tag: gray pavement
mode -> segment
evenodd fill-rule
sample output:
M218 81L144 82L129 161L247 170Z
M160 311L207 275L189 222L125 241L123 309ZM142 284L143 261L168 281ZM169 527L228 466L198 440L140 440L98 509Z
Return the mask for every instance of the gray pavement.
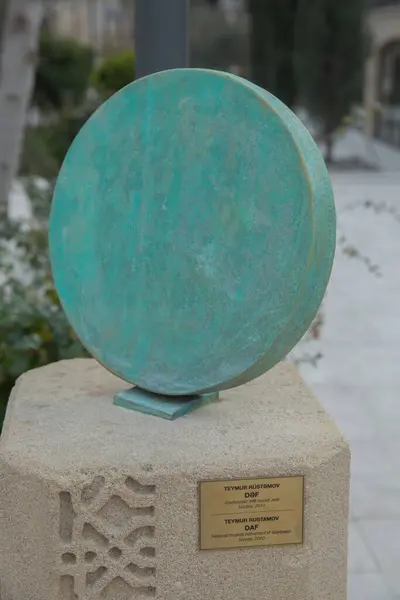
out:
M349 600L400 600L400 289L400 175L384 173L333 175L338 215L338 247L332 279L322 309L323 323L318 340L304 340L296 351L297 355L321 352L322 356L316 367L306 363L301 366L302 373L326 409L334 419L350 443L352 454L351 503L349 546Z

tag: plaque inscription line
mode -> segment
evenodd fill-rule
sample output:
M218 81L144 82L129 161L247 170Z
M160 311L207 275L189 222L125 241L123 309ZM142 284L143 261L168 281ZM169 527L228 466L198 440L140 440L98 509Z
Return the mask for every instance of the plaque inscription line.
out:
M250 512L246 512L246 514L254 514L263 513L261 514L267 513L288 512L294 512L295 509L273 509L269 510L263 510ZM240 510L239 512L218 513L211 513L210 517L211 516L227 516L241 514Z

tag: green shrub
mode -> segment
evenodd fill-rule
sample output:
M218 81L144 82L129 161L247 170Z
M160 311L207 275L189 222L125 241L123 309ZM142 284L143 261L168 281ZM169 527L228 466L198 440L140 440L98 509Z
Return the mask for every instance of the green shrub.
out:
M9 292L0 291L0 418L4 411L9 394L17 378L27 370L45 365L62 359L85 355L85 351L75 337L65 318L50 280L35 281L35 286L28 286L16 281L7 286ZM39 284L43 288L35 288Z
M105 96L110 96L133 81L135 77L135 59L133 50L128 50L108 56L104 58L93 72L92 79L92 83L99 93Z
M55 179L58 173L70 145L81 128L97 107L97 105L90 105L86 104L76 109L65 109L56 114L52 119L39 126L28 128L26 132L20 167L20 174L26 176L39 176L51 181Z
M59 302L51 278L48 258L47 235L47 219L50 203L51 189L40 191L31 185L30 194L33 205L35 220L28 227L22 224L12 225L3 223L0 238L0 271L5 277L6 281L0 287L0 427L10 392L17 378L26 371L38 367L63 359L88 355L75 336L67 321ZM15 260L23 274L15 274Z
M45 137L51 155L60 167L71 144L83 125L95 110L96 106L85 106L77 110L72 111L66 110L61 112L55 122L42 127L42 133Z
M21 156L19 170L21 175L28 176L39 176L49 180L53 179L57 176L60 166L59 160L52 154L49 144L48 135L46 135L46 128L41 127L27 127L25 132L24 143Z
M33 96L33 104L44 110L59 110L65 106L76 106L82 103L86 95L93 66L94 56L92 50L73 39L54 37L45 31L41 36L39 47L39 56Z

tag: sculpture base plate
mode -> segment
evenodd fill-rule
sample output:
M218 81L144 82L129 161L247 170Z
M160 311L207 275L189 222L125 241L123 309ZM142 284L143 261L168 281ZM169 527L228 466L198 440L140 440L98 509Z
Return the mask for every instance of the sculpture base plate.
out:
M114 397L114 404L121 407L170 420L174 420L185 415L201 405L217 399L219 395L218 392L209 394L186 396L171 396L161 395L149 392L138 387L134 387L129 389L118 392Z

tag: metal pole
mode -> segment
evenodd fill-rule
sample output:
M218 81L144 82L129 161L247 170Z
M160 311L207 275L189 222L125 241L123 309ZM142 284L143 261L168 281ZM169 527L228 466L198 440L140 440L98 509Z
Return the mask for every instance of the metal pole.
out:
M136 0L135 25L136 78L140 78L153 73L169 69L187 67L189 62L188 41L188 26L189 0Z

